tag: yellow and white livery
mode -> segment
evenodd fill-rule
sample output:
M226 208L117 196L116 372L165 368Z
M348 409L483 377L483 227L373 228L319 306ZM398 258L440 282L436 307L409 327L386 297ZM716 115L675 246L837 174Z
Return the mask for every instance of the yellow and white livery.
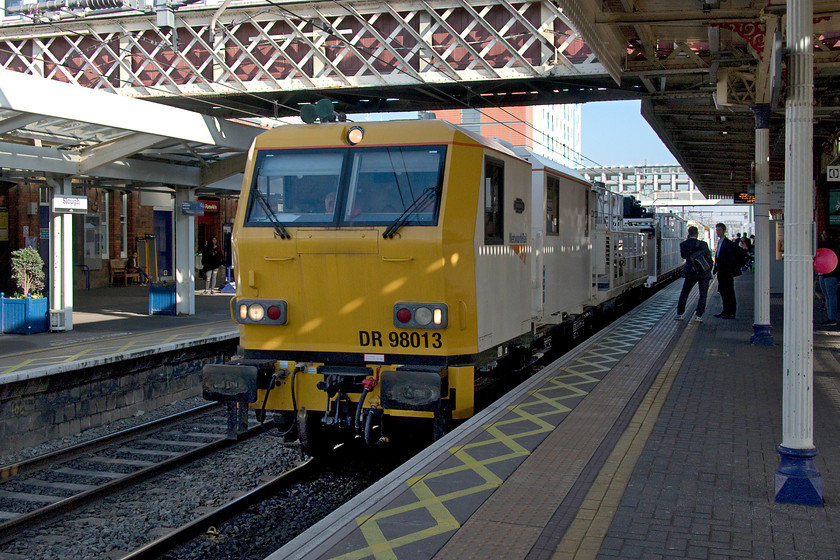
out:
M593 243L613 243L612 224L593 224L601 194L574 172L521 150L475 135L440 120L418 120L358 124L332 123L280 127L258 136L250 152L233 233L236 296L231 302L233 319L240 324L241 355L229 365L205 367L205 397L242 402L261 411L273 411L310 452L332 447L337 433L360 434L371 444L387 433L390 418L462 419L473 415L476 372L517 371L577 332L573 319L648 278L645 258L634 260L639 271L618 274L616 251L593 247ZM645 233L629 232L634 249L643 252ZM598 287L609 276L609 294Z

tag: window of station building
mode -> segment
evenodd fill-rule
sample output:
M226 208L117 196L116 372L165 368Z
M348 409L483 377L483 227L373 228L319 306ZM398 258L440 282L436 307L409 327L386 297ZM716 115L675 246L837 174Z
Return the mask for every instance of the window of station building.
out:
M461 125L472 132L480 133L481 125L481 112L477 109L461 109Z
M115 238L115 244L117 253L119 254L119 258L128 258L128 249L126 245L126 241L128 238L127 229L128 197L128 193L124 192L119 192L119 222L117 232Z
M110 203L110 191L99 191L101 199L100 210L101 222L100 226L102 243L101 258L104 259L110 259L110 237L109 233L110 217L109 213Z
M546 235L559 235L559 179L555 177L548 177L546 188L546 216L545 229Z
M504 244L503 224L504 180L504 163L498 160L487 158L485 162L484 192L485 200L485 245L499 245Z

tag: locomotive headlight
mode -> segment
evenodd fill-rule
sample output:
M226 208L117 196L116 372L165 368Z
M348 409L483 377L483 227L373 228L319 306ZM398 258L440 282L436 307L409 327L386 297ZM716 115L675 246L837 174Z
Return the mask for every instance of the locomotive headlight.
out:
M353 126L347 131L346 138L347 143L351 145L355 145L361 142L363 138L364 134L364 129L359 126Z
M433 314L431 310L427 307L418 307L414 314L414 319L419 325L424 326L428 325L432 320Z
M395 327L402 328L427 329L442 329L447 327L447 306L442 303L416 303L400 302L395 305L393 309L393 323Z
M252 303L248 308L248 318L252 321L261 321L265 315L265 310L262 305L256 303Z
M278 325L285 325L287 321L287 306L285 301L281 300L263 300L241 299L236 301L235 305L238 310L233 317L238 323L245 324Z

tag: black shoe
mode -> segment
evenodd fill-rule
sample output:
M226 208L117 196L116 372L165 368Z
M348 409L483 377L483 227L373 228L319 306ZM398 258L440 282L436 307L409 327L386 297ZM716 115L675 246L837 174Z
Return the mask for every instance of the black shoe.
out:
M836 320L832 320L828 319L820 323L820 326L825 327L833 326L837 326L837 324Z
M714 317L719 318L726 318L726 314L722 313L714 314Z

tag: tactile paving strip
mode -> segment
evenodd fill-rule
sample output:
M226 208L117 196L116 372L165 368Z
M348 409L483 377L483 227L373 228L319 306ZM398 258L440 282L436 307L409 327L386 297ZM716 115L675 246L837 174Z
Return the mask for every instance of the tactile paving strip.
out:
M383 510L355 519L359 527L319 558L345 560L371 558L393 560L431 558L476 510L522 463L568 414L661 319L668 312L673 310L678 290L669 289L628 316L609 333L563 365L509 408L508 412L480 429L468 443L449 449L449 453L429 471L408 479L403 489Z

